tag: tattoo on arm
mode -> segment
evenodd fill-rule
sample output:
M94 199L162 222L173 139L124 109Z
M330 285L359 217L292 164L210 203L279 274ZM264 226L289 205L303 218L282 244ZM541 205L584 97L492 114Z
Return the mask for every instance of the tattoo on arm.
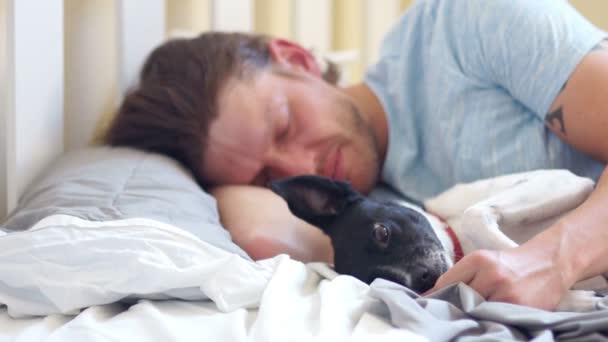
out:
M559 124L559 130L565 137L566 133L566 129L564 119L563 110L563 106L560 105L557 109L552 112L548 113L545 118L545 123L549 126L555 129L557 124ZM601 51L608 51L608 37L602 40L592 48L590 52ZM567 85L567 81L560 90L560 95L564 91Z
M559 127L562 134L566 136L566 131L563 114L563 106L560 106L554 111L547 114L545 118L545 121L548 126L553 127L556 120L559 124Z
M608 38L605 38L597 44L592 48L590 52L593 52L603 50L608 51Z
M559 128L563 135L566 135L566 131L564 123L563 114L563 107L561 104L555 111L551 112L548 113L545 117L545 123L549 126L553 128L556 120L559 124ZM562 93L565 89L568 83L567 80L563 85L558 95Z

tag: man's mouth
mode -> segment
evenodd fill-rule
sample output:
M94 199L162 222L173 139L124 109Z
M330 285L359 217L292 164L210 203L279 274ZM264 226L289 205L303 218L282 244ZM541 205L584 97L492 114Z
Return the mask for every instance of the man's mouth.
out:
M341 146L337 146L334 151L330 155L327 160L324 167L323 174L325 176L334 179L343 180L345 179L344 162Z

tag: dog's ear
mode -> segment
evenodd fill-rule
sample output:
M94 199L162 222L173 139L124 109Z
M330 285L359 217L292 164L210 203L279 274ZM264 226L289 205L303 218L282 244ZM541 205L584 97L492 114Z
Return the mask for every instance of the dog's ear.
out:
M340 215L349 204L363 197L353 189L349 183L319 176L306 175L287 178L270 182L270 188L276 193L285 199L291 212L296 216L320 228L329 234L327 230L329 225L334 219Z

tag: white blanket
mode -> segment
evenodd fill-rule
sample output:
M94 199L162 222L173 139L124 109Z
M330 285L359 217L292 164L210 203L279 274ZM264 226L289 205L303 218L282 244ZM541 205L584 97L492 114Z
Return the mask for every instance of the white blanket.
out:
M0 339L39 341L45 339L67 341L80 340L181 341L196 340L249 341L368 340L373 337L388 341L425 340L405 329L396 329L373 311L382 310L383 304L367 295L369 286L351 277L339 276L332 280L325 279L318 273L333 274L325 265L315 264L305 265L284 255L258 262L251 262L203 242L179 229L155 221L136 219L108 222L91 222L64 216L53 216L42 221L30 231L11 233L0 237L0 299L7 307L0 309ZM41 318L27 318L28 314L48 316ZM129 307L124 301L137 303ZM157 302L149 299L170 299Z
M257 262L252 262L213 246L178 228L152 220L134 219L106 222L91 222L67 216L46 217L29 231L14 232L0 236L0 302L6 306L0 308L0 340L80 340L177 341L186 340L257 341L360 340L413 341L425 339L405 329L397 329L389 323L391 318L387 304L374 295L369 286L352 277L335 275L325 264L302 264L284 255ZM514 182L508 177L457 187L426 204L454 225L459 225L459 214L467 201L474 203Z

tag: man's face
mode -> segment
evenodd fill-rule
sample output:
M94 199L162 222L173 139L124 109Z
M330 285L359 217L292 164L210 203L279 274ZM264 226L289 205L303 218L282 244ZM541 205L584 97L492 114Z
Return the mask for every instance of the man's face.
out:
M271 180L295 175L312 174L349 181L358 190L366 194L376 182L380 167L378 144L371 127L348 96L319 78L303 71L281 72L266 70L247 80L230 79L220 91L218 101L218 117L210 124L202 170L204 179L212 185L237 184L251 184L264 186Z

